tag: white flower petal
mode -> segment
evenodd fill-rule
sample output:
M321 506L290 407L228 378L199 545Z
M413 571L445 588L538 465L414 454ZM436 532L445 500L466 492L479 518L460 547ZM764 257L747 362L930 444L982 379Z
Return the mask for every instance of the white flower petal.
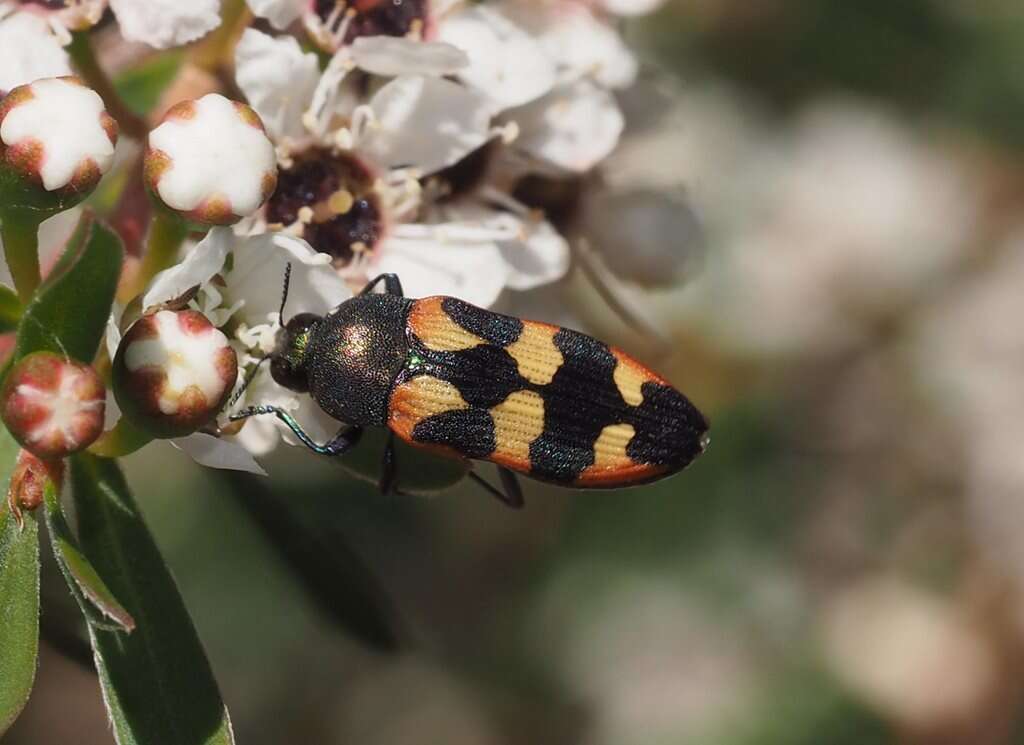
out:
M248 6L254 15L268 20L275 29L284 30L302 15L303 5L302 0L245 0Z
M596 17L586 5L579 3L561 3L545 7L506 0L499 5L499 9L534 34L549 57L557 62L560 79L568 82L583 77L591 77L603 86L614 88L625 88L633 83L639 70L637 61L615 28Z
M352 295L348 287L330 265L330 257L316 252L304 240L279 233L268 233L235 240L237 244L233 252L233 267L226 275L225 302L242 299L245 303L238 317L250 326L266 322L268 315L277 311L280 305L285 267L290 261L292 266L286 315L301 312L325 314Z
M221 469L242 471L262 475L267 475L264 469L255 460L248 450L239 444L203 433L195 433L186 437L170 440L172 445L186 453L200 465Z
M143 298L142 305L143 309L164 303L179 297L192 287L206 283L223 268L228 252L236 239L230 228L215 227L191 250L182 262L157 274Z
M555 68L541 45L521 28L507 18L486 7L476 6L451 14L438 24L438 38L465 51L469 58L469 66L458 73L459 79L479 90L489 98L496 110L522 105L547 93L555 85Z
M483 144L489 138L490 118L487 101L482 95L444 79L408 76L396 78L375 94L370 103L376 118L369 126L360 144L360 151L384 167L414 167L425 175L451 165Z
M110 0L110 6L119 23L122 35L129 41L139 41L159 49L164 49L185 44L198 39L220 25L220 0Z
M246 391L243 400L238 402L237 408L253 405L268 405L277 406L289 412L306 432L317 442L325 442L335 435L343 425L322 411L309 395L294 392L277 385L264 365ZM272 415L262 415L249 418L234 439L253 455L259 456L270 452L282 438L290 445L300 444L285 424Z
M627 16L635 16L647 14L654 12L664 4L665 0L602 0L601 3L606 11L614 15Z
M274 38L253 29L246 29L236 47L236 80L254 110L260 115L269 134L276 141L284 137L297 139L307 134L301 118L311 102L320 77L316 54L303 52L295 38L289 36Z
M518 221L523 236L517 240L499 241L498 247L509 268L507 284L511 290L528 290L557 280L563 277L569 269L570 255L568 243L547 221L520 220L510 215L505 215L509 219Z
M469 59L463 51L449 44L441 42L425 42L401 37L383 36L357 37L350 47L351 59L356 65L367 72L382 76L415 75L446 76L455 73L469 64Z
M68 54L58 42L43 19L29 13L16 13L0 21L0 97L13 88L42 78L72 75Z
M506 282L508 269L496 245L492 243L443 241L424 239L389 238L381 250L373 268L374 273L397 273L401 279L404 290L409 297L423 297L433 295L452 295L486 308L495 302Z
M617 144L624 125L624 119L612 94L588 80L581 80L571 85L561 87L542 99L507 114L507 118L518 123L521 134L515 144L526 153L569 171L582 172L589 170L610 154Z

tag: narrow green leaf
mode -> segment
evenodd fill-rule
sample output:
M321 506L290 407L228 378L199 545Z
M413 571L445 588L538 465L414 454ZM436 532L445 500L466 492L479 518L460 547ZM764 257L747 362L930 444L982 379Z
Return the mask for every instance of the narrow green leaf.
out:
M449 488L463 479L469 471L468 462L440 456L422 449L410 446L396 438L395 447L395 460L398 471L398 490L414 494L433 494ZM332 463L336 464L358 478L376 484L380 482L382 457L389 432L382 428L371 428L366 430L358 445L343 456L332 459Z
M4 285L0 285L0 333L5 333L16 329L21 316L21 305L16 293L12 290Z
M19 528L5 501L0 517L0 736L4 733L15 720L27 701L34 682L38 649L39 596L39 568L38 525L32 517L26 517L23 530Z
M70 589L90 624L105 630L120 630L131 632L135 627L135 621L114 596L88 559L78 547L65 519L56 486L50 481L44 488L44 512L56 561Z
M96 569L105 578L111 591L120 599L138 624L132 634L90 628L102 690L119 745L226 745L233 742L229 718L196 631L169 572L115 461L82 454L72 458L71 476L82 550L92 558Z
M33 685L38 651L40 586L39 577L38 525L31 516L25 516L24 528L20 529L4 498L0 498L0 736L4 733L15 720L27 701ZM4 428L0 427L0 481L4 494L19 448Z
M221 474L239 504L259 526L286 564L293 570L311 599L326 616L355 638L380 651L392 651L399 648L402 634L397 614L380 584L330 521L314 513L308 502L292 492L288 498L277 497L268 486L268 479L242 472L224 470Z
M120 274L123 252L120 240L109 228L89 218L84 218L53 272L25 310L19 325L16 354L19 358L32 352L45 350L67 355L83 362L91 362L105 331Z

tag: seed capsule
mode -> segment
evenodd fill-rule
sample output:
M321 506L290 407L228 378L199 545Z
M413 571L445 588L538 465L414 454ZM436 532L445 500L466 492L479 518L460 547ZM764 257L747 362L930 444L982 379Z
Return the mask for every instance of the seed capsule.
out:
M140 429L157 438L173 438L190 434L213 420L225 403L237 379L237 357L224 334L213 326L205 316L193 310L174 311L162 310L142 317L131 326L123 337L113 362L113 388L117 402L125 416Z
M44 460L59 459L88 447L103 431L105 408L105 389L101 379L92 367L50 352L38 352L27 356L18 362L11 371L0 395L0 415L11 434L25 449Z
M41 505L44 499L44 492L48 482L53 484L58 492L62 486L65 468L63 460L42 460L23 448L19 453L11 478L7 497L8 505L19 525L23 524L22 511L33 511Z

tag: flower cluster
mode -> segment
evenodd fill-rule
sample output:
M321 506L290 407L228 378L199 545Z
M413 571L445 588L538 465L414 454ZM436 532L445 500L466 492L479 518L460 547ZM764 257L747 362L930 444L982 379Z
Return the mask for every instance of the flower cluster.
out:
M379 273L397 273L409 295L452 294L482 307L493 306L505 292L531 291L561 280L569 270L587 192L589 205L610 198L594 175L618 144L626 123L617 96L636 82L639 64L617 31L620 18L653 11L652 3L621 0L596 5L569 0L503 0L485 5L439 0L247 0L249 13L266 22L246 28L249 15L220 18L217 2L180 3L92 0L41 3L0 1L0 91L11 91L0 107L0 153L19 186L53 214L73 204L53 199L70 190L79 202L113 162L116 128L95 93L67 77L88 52L88 33L110 7L124 37L160 49L192 42L225 23L219 49L233 55L234 82L246 101L232 101L217 91L162 103L162 114L141 144L141 158L150 207L126 191L114 219L140 233L138 213L153 210L144 253L127 261L107 339L114 390L109 419L174 443L205 464L259 471L252 454L265 454L278 442L279 423L254 420L231 426L224 416L246 405L273 404L295 416L309 433L326 439L338 426L302 397L277 385L261 362L275 349L284 267L292 265L290 304L299 311L327 312ZM38 283L38 268L9 247L7 261L20 293ZM672 262L646 275L652 285L677 272ZM43 231L38 256L55 254ZM100 116L101 127L70 126ZM233 388L240 393L222 412Z

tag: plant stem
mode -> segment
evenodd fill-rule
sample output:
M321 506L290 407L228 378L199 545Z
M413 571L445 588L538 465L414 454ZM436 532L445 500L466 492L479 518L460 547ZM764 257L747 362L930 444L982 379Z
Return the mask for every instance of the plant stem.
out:
M176 216L158 208L154 213L147 240L146 250L136 274L125 293L126 298L130 299L141 293L157 273L171 266L176 262L178 251L188 232L187 224Z
M30 211L9 209L0 213L0 237L2 237L5 257L21 303L27 305L41 281L41 277L38 253L38 232L42 217Z
M127 106L117 92L113 83L100 64L95 54L88 32L73 32L71 44L67 48L75 67L85 83L96 91L103 100L108 112L117 122L121 131L134 139L143 139L150 129L146 121Z
M88 448L88 452L98 456L110 458L125 456L140 449L151 442L153 438L133 425L126 417L122 416L114 427L105 433Z

